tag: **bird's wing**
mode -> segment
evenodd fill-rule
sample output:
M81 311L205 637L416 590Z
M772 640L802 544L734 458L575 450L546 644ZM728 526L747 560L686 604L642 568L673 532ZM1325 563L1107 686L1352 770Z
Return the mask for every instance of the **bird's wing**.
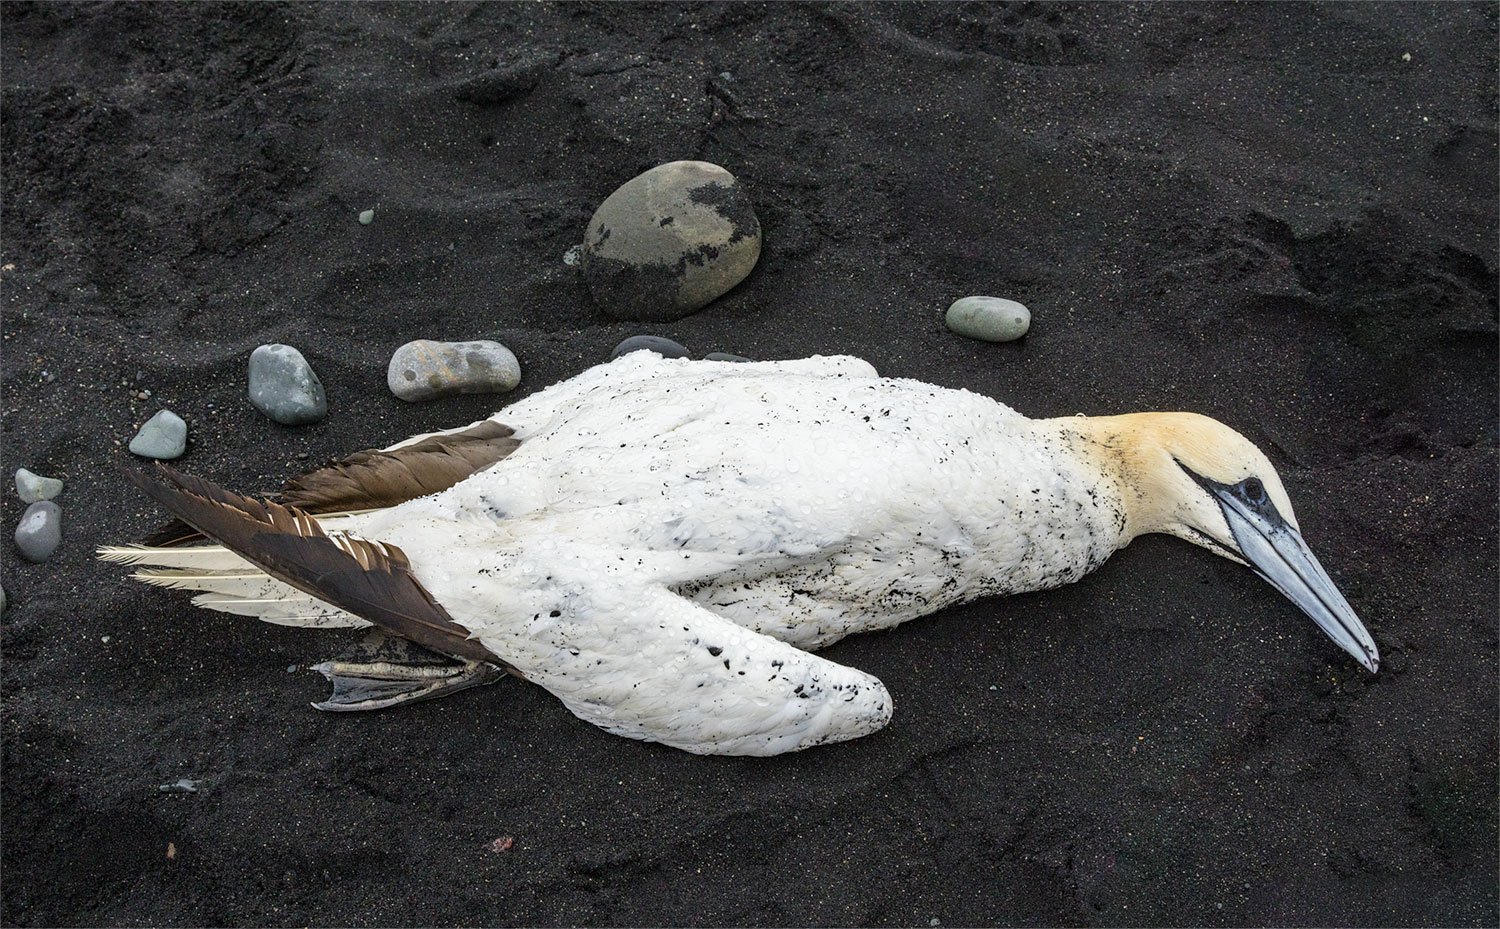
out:
M353 513L391 507L422 496L440 492L510 455L520 444L510 427L485 419L466 427L414 437L385 449L367 449L288 481L279 495L280 501L314 515ZM152 547L176 546L203 539L203 534L180 520L175 520L157 530L141 544Z
M128 472L136 484L176 516L281 582L433 650L458 658L500 663L432 597L411 572L405 553L396 546L345 536L329 536L312 516L294 507L254 500L158 464L153 479L143 472Z
M403 443L386 450L363 450L328 466L289 481L281 495L282 501L313 513L381 509L442 491L510 455L520 444L510 427L486 419L465 429L426 436L419 441Z
M528 656L519 662L507 654L525 677L555 694L577 716L614 734L662 743L698 754L772 755L862 736L882 728L891 717L892 699L879 679L743 628L657 585L605 579L581 587L556 618L541 613L528 627L479 634L490 648L504 655L511 648L523 649Z

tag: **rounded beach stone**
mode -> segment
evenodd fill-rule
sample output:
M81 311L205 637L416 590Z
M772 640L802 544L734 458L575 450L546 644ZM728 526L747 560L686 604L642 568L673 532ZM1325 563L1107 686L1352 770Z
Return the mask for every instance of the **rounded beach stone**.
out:
M373 221L375 217L375 213L373 209L368 209L361 212L358 217L359 223L363 225L370 225Z
M416 340L399 347L389 362L387 375L389 388L399 398L411 402L440 398L459 394L504 393L514 389L521 382L520 366L514 354L502 344L492 341L443 342L430 340Z
M611 360L632 352L645 350L655 352L665 358L686 358L691 356L687 348L676 342L662 337L646 335L637 335L625 339L615 347L611 354Z
M274 421L291 426L315 423L324 418L328 410L325 392L322 384L300 351L283 343L258 346L250 356L248 367L248 394L254 407Z
M143 425L128 446L130 452L140 456L163 460L175 459L185 453L187 434L186 422L170 410L161 410Z
M14 538L17 548L26 560L36 563L44 561L54 553L61 541L61 507L50 501L41 501L32 504L25 510L16 529Z
M58 496L63 490L63 482L58 479L38 475L24 468L19 468L15 474L15 482L18 494L22 501L29 504L52 499Z
M743 363L752 361L752 359L730 353L720 352L712 352L704 355L704 360Z
M641 321L673 321L689 315L730 290L749 274L761 253L761 229L750 200L733 175L723 168L706 162L681 161L660 165L630 180L613 192L594 213L585 234L582 268L591 293L603 311L614 318Z
M1013 300L987 296L968 296L955 301L947 310L945 321L950 330L960 335L979 340L994 342L1010 341L1026 335L1032 319L1029 310L1023 305Z

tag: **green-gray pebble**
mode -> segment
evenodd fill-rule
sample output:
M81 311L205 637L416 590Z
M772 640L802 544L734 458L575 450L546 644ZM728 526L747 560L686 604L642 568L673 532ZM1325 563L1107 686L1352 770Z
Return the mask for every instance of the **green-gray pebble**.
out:
M181 418L169 410L161 410L142 426L129 445L130 452L140 456L163 460L175 459L185 452L187 436L187 425Z
M250 356L248 368L248 394L254 407L276 422L290 426L303 425L317 422L324 418L328 409L325 391L319 379L300 351L293 347L281 344L260 345Z
M29 504L52 499L58 496L63 490L63 482L58 479L38 475L24 468L19 468L15 474L15 482L18 494L22 501Z
M1024 305L1009 299L986 296L968 296L955 301L947 310L945 321L950 330L965 337L992 342L1012 341L1025 335L1029 329L1031 318L1030 312Z

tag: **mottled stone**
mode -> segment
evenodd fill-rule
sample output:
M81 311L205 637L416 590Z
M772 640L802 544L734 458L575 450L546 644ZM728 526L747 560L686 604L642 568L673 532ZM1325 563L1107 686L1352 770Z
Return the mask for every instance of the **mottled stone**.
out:
M984 341L997 342L1011 341L1026 335L1032 319L1029 310L1023 305L1013 300L987 296L968 296L955 301L947 310L945 321L948 328L959 335Z
M674 341L661 337L646 335L637 335L625 339L615 347L611 354L611 360L636 351L652 351L666 358L685 358L690 357L689 349Z
M23 513L14 535L15 544L23 558L34 563L43 562L55 552L61 542L61 507L50 501L40 501L30 505Z
M15 482L18 494L22 501L29 504L52 499L58 496L63 490L63 482L58 479L38 475L24 468L19 468L15 474Z
M326 416L328 407L323 385L300 351L293 347L281 344L266 344L258 347L250 356L248 368L248 391L250 400L256 409L278 423L291 426L316 423Z
M428 340L415 340L400 347L393 355L388 366L388 386L397 397L410 402L422 401L461 394L505 393L519 385L521 375L520 366L514 354L502 344L492 341L443 342Z
M761 252L761 230L754 209L742 187L728 170L706 162L678 161L656 167L623 184L598 207L585 233L583 267L585 278L597 304L611 317L640 321L670 321L685 317L727 292L750 274Z
M752 361L752 359L730 353L720 352L712 352L704 355L704 360L743 363Z
M187 437L187 425L181 418L169 410L161 410L143 425L129 444L129 451L140 456L163 460L175 459L185 453Z

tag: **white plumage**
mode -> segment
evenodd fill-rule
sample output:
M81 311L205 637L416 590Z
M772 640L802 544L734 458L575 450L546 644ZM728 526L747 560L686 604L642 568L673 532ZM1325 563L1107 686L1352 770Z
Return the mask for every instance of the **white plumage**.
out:
M399 546L422 586L490 652L557 696L574 714L609 731L702 753L772 754L872 733L891 719L892 699L879 679L807 653L851 633L888 627L976 596L1043 589L1076 580L1148 526L1130 524L1139 508L1078 419L1033 421L988 398L914 381L882 378L863 360L840 357L746 364L679 360L639 351L585 372L494 414L522 441L514 454L444 491L384 510L318 520L327 531ZM274 580L224 549L117 550L118 559L167 567L137 574L152 583L202 590L198 605L301 625L364 625L364 621Z

